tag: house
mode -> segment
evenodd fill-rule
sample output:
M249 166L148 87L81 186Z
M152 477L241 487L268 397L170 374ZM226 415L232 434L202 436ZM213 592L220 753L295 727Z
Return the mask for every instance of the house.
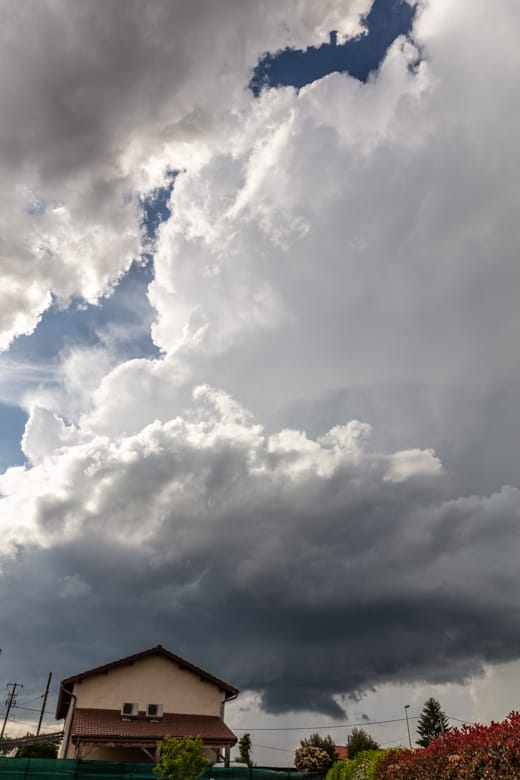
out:
M218 759L222 753L228 763L231 748L238 740L223 721L225 703L237 697L239 690L158 645L152 648L69 677L61 682L56 711L56 719L65 718L63 743L58 758L73 758L122 761L155 761L158 757L156 742L166 736L199 736L203 739L206 757L212 762Z

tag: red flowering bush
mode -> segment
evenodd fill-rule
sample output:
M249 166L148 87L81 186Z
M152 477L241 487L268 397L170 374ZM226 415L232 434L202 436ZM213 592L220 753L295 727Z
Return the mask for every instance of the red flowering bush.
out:
M460 729L454 729L435 740L426 748L414 750L401 749L388 751L377 768L376 779L381 780L509 780L520 777L520 712L512 712L507 719L499 723L492 722L489 726L464 726Z

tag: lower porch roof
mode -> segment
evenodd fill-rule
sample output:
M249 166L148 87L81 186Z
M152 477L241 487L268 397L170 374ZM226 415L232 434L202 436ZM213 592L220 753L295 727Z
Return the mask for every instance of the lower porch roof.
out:
M122 720L120 710L85 708L79 708L75 710L70 739L74 742L124 742L128 744L151 744L166 737L200 736L204 743L222 746L236 744L237 738L220 717L216 716L167 713L158 721L147 720L145 711L140 712L135 720Z

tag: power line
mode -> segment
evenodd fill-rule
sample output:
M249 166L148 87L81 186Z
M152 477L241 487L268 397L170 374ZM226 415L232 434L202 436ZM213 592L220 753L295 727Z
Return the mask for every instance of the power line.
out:
M454 716L448 715L447 716L450 720L454 720L468 725L477 725L477 724L466 719L461 719Z
M251 727L247 728L243 727L233 727L235 731L244 731L248 732L257 731L300 731L342 728L357 726L361 726L378 725L390 723L404 722L406 718L398 718L394 719L390 719L377 721L368 721L364 720L360 722L355 722L339 724L331 724L295 727L263 727L259 728ZM417 720L420 716L409 716L409 720Z

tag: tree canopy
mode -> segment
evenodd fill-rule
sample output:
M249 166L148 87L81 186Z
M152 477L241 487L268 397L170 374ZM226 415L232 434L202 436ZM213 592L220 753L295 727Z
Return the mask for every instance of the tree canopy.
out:
M160 780L200 780L209 762L203 754L203 742L200 736L196 737L189 736L174 738L168 736L158 743L161 751L161 761L154 767L153 771Z
M353 728L348 741L348 755L349 759L354 758L360 752L368 750L376 750L381 746L365 731L363 729Z

